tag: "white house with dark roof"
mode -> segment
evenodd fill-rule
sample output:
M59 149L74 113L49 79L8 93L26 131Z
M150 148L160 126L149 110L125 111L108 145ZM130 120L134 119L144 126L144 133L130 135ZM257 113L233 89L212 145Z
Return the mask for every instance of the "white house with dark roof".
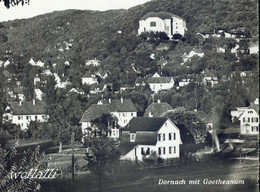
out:
M169 104L164 102L160 102L160 100L158 100L157 103L152 103L148 106L146 110L145 109L144 117L164 117L164 115L171 111L175 111L174 110Z
M84 112L80 122L82 126L82 133L84 134L88 128L93 127L93 123L96 119L100 118L104 115L106 114L110 114L115 117L117 118L118 122L117 122L119 126L123 127L129 123L129 122L132 118L137 116L137 110L134 105L131 99L126 99L120 98L122 99L114 99L102 100L97 103L92 105ZM103 122L106 123L108 122Z
M259 115L255 109L249 108L248 110L247 108L239 118L240 122L240 128L241 134L252 135L258 135L259 133Z
M46 113L46 106L44 102L42 101L38 101L32 100L34 101L23 101L10 103L10 107L8 111L3 115L3 117L8 116L12 124L15 124L20 126L22 131L28 129L28 127L31 121L45 122L48 120L48 116Z
M121 158L123 160L135 160L142 161L145 159L157 159L155 158L169 159L180 158L180 145L182 142L180 136L180 132L178 128L170 119L166 118L137 117L134 117L129 123L122 131L121 143L119 147L122 155Z
M178 16L171 13L165 12L149 12L141 18L140 18L139 22L139 26L138 33L139 35L144 32L165 32L168 36L170 38L175 34L179 34L183 36L187 30L186 25L186 21L182 18Z
M148 78L147 82L149 85L151 90L155 93L157 93L162 90L167 90L171 89L174 85L174 82L173 77L162 77L157 73L155 73L152 77Z

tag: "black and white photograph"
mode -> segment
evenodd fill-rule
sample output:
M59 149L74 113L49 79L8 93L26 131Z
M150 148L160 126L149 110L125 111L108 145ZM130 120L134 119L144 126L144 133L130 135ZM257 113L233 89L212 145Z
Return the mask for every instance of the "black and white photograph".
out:
M0 192L259 192L259 0L0 0Z

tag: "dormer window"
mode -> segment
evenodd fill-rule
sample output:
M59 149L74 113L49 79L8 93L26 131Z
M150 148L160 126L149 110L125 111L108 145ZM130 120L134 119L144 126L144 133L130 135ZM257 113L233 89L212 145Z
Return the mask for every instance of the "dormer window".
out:
M156 22L152 21L151 23L150 21L150 27L156 27Z
M136 136L136 134L134 133L130 133L130 142L135 142Z

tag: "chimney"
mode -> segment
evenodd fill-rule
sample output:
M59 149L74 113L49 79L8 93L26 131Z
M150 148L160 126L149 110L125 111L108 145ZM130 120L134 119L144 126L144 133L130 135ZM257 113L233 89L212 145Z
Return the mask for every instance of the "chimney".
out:
M159 98L157 101L157 103L161 103Z
M110 104L111 102L111 98L110 97L108 101L109 101Z
M123 97L121 97L121 103L123 103Z
M32 100L34 106L36 103L35 99Z

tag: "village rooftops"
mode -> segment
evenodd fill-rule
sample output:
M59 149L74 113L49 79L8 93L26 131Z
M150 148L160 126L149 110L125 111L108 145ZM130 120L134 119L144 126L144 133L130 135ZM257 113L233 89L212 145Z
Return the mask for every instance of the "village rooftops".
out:
M148 18L153 17L157 17L163 20L167 19L171 19L173 17L181 19L185 20L184 19L174 14L167 12L150 12L148 13L141 18L140 20L146 20Z
M15 115L28 115L45 114L46 112L46 106L45 102L41 101L35 101L35 103L31 101L25 101L23 102L14 102L10 104L11 110L14 116Z
M142 117L135 117L131 119L129 123L123 130L124 131L130 131L131 133L136 132L156 132L160 129L167 119L167 118L162 117L158 118Z
M157 102L159 103L154 103L150 104L148 108L146 110L144 114L144 117L163 117L163 115L169 111L175 110L167 103L163 103Z

